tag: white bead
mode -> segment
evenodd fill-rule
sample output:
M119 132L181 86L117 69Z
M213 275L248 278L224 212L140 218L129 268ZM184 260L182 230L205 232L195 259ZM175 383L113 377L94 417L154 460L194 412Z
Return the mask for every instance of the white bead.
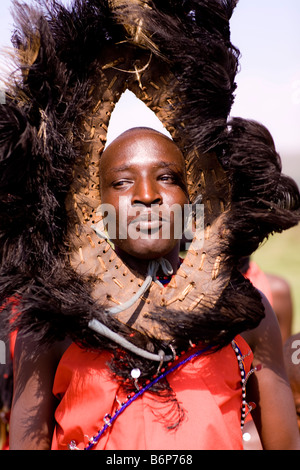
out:
M76 443L73 439L68 445L70 451L71 450L78 450Z
M132 370L131 373L132 378L137 379L140 377L141 373L140 369L136 368Z
M243 434L243 439L245 442L249 442L251 439L251 434L247 432Z

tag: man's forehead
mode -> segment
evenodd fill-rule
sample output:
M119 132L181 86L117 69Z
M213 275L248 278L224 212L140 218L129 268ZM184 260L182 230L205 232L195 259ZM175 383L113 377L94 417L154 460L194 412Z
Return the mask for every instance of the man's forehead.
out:
M106 173L118 173L128 171L135 169L135 165L131 163L124 163L126 164L111 166L111 167L107 169ZM169 169L180 170L179 166L177 162L168 162L161 160L163 161L158 162L153 165L153 169L164 169L171 168ZM142 164L142 162L137 162Z
M141 127L137 127L135 128L129 129L124 132L111 142L107 148L103 152L100 161L107 160L106 155L110 158L121 153L126 148L130 148L130 146L134 146L138 145L142 147L144 143L145 145L151 141L157 145L167 146L171 151L181 157L183 163L184 159L182 153L178 146L174 142L174 141L167 136L156 130L151 128Z
M154 129L147 127L134 127L123 132L111 142L107 148L102 152L105 153L109 149L118 145L125 142L133 142L137 140L149 139L162 139L166 142L172 144L177 147L173 140L164 134Z

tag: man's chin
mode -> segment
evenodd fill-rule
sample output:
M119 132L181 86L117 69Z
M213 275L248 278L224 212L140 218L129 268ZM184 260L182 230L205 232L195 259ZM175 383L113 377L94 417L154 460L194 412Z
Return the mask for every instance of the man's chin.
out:
M124 252L128 255L137 259L146 260L158 259L158 258L167 256L170 253L179 245L177 240L172 243L168 243L164 240L144 240L138 239L125 244L116 244L116 250L122 258L122 252Z

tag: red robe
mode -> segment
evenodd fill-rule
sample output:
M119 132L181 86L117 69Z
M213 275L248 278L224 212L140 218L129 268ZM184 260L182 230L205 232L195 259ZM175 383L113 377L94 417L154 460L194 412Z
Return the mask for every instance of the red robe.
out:
M195 358L169 375L168 380L184 412L183 422L174 430L166 430L173 405L164 403L158 397L146 392L129 406L103 435L95 448L99 450L157 450L194 449L205 450L242 449L241 412L242 401L241 390L241 375L237 358L230 344L218 352ZM70 442L74 441L80 450L88 444L88 437L94 436L104 425L103 418L108 413L112 415L118 406L117 401L124 402L124 397L117 382L113 380L106 364L110 359L110 352L97 353L83 350L73 343L63 356L56 373L53 392L61 400L55 414L57 423L53 438L52 449L67 449ZM237 342L243 356L246 375L250 369L253 354L246 342L238 335Z

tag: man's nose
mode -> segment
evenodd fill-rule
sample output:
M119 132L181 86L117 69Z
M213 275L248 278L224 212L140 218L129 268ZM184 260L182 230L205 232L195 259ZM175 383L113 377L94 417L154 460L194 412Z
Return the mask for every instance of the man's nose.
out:
M156 183L152 180L146 178L142 178L135 184L135 190L133 194L132 203L135 204L143 204L148 206L154 204L162 204L162 196Z

